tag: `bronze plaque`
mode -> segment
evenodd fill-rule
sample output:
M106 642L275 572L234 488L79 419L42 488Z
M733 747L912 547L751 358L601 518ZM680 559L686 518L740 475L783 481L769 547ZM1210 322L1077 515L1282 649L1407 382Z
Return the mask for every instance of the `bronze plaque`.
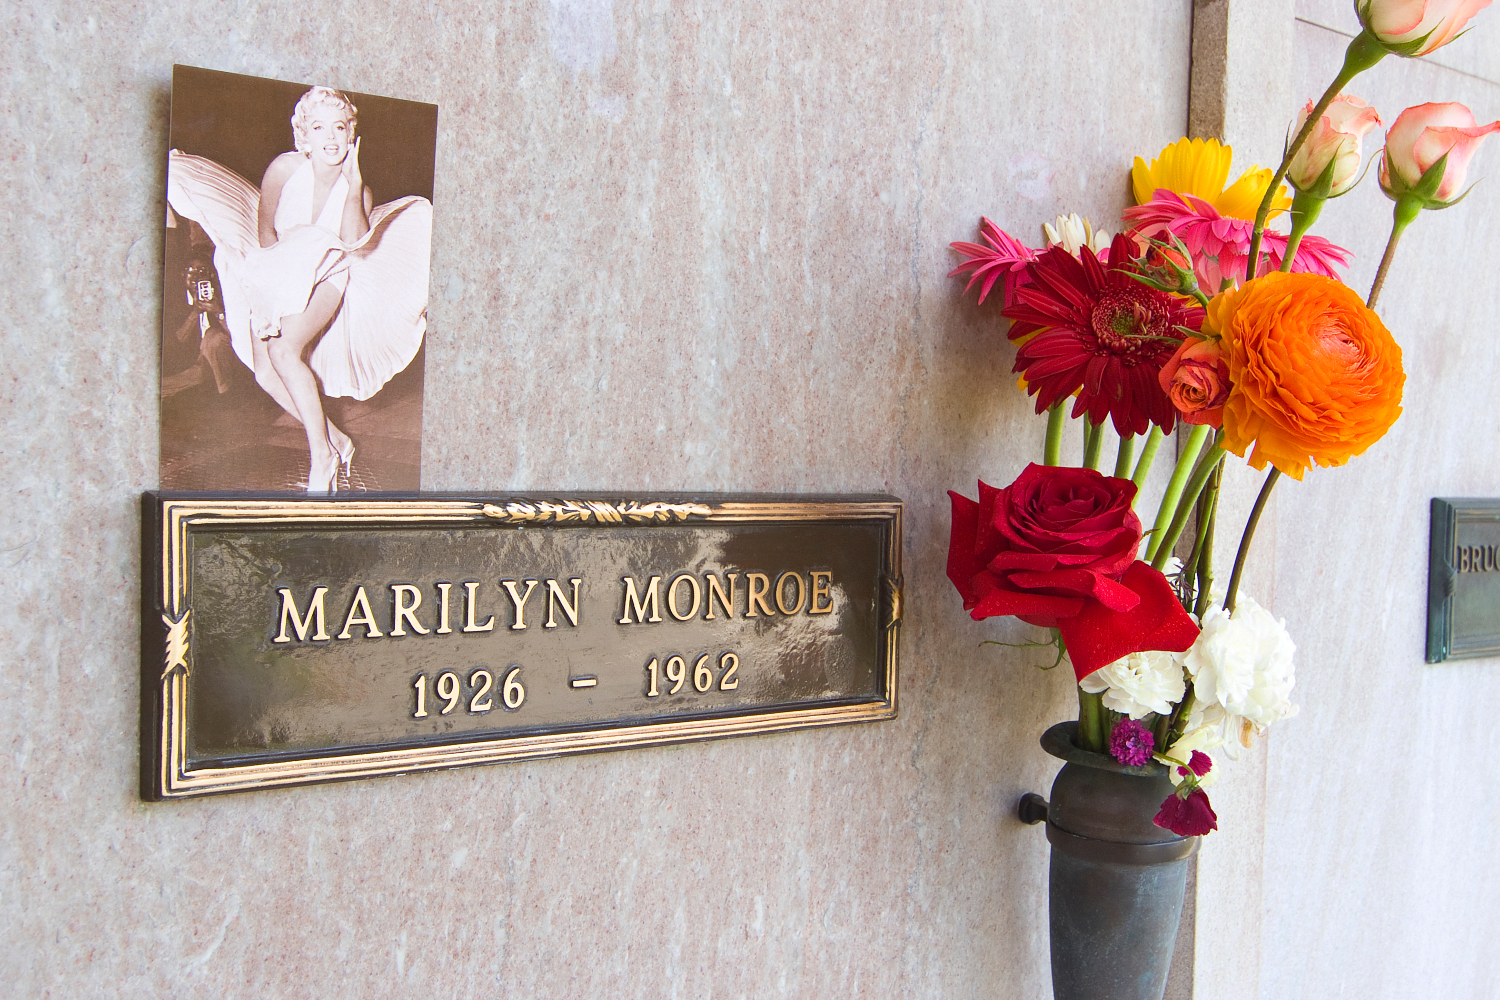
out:
M315 499L278 495L147 493L144 502L142 793L151 800L890 718L895 716L902 504L891 496L643 498L356 494Z
M1434 498L1431 502L1427 662L1435 663L1450 659L1500 656L1500 499Z

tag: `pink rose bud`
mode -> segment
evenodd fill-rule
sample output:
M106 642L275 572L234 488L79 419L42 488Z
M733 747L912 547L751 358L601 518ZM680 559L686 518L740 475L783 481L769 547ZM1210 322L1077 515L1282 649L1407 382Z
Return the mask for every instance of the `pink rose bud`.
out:
M1492 0L1355 0L1355 8L1362 27L1390 50L1405 56L1420 56L1429 53L1453 40L1465 27L1468 21L1481 10L1489 6Z
M1389 197L1397 198L1418 184L1426 172L1439 160L1448 156L1441 183L1432 197L1434 203L1441 204L1452 201L1463 187L1470 161L1484 137L1500 129L1500 120L1480 127L1469 108L1459 103L1431 103L1409 108L1401 113L1387 132L1385 151L1380 168L1380 185Z
M1332 186L1328 193L1330 197L1343 194L1355 184L1359 174L1362 137L1382 122L1375 110L1359 98L1340 94L1326 109L1291 162L1287 178L1300 192L1314 188L1329 165L1333 163ZM1310 100L1301 113L1293 131L1299 134L1313 108Z

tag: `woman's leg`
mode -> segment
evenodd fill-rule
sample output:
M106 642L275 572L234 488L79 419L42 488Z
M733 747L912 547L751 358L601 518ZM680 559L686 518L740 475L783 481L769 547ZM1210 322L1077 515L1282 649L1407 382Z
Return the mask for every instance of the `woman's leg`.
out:
M273 369L292 406L287 408L302 421L308 442L310 462L308 488L311 493L332 490L338 463L338 454L330 438L317 381L305 359L306 353L331 320L341 301L343 290L330 282L317 285L303 313L282 317L280 335L265 342L266 353Z
M254 364L253 370L256 383L279 405L286 411L300 420L295 404L272 364L268 351L268 344L272 341L262 340L258 337L252 337L252 356Z
M267 346L275 340L264 341L252 336L252 354L254 365L254 376L258 385L279 405L289 414L301 421L301 415L271 361ZM336 426L331 420L324 419L330 443L340 457L352 454L352 442L349 436Z

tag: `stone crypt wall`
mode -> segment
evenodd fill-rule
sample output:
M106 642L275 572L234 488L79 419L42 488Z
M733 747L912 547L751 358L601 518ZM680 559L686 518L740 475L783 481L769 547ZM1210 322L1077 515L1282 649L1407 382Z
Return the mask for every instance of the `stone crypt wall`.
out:
M10 505L0 538L10 598L0 619L5 754L0 755L0 976L15 996L1038 997L1049 993L1043 833L1013 819L1014 800L1055 773L1036 736L1076 710L1069 677L1036 672L1033 653L978 644L1029 638L1025 627L969 623L944 576L948 489L1009 480L1040 448L1042 425L1014 387L997 309L960 299L947 242L973 238L981 213L1030 240L1060 211L1111 225L1126 202L1128 165L1185 132L1194 6L1185 0L1048 6L1017 2L826 4L572 0L494 4L164 2L36 3L3 14L6 238L0 242L4 458ZM440 104L422 485L426 489L891 492L907 502L900 718L892 722L168 803L137 799L139 491L157 486L158 338L169 82L172 63L337 86ZM1301 714L1215 796L1247 828L1202 852L1195 947L1175 997L1409 996L1418 981L1455 997L1484 996L1497 874L1476 831L1496 818L1483 773L1487 662L1427 669L1421 663L1427 496L1500 493L1487 452L1500 427L1479 408L1442 404L1488 396L1497 195L1482 186L1466 206L1415 227L1399 261L1428 280L1391 289L1386 314L1408 352L1408 412L1392 437L1358 464L1281 492L1258 579L1299 642ZM1435 87L1500 115L1494 64L1399 68L1368 94L1393 113ZM1283 58L1305 80L1327 76L1327 29L1300 22ZM1353 229L1330 217L1328 234L1362 250L1354 281L1366 280L1385 222ZM1453 299L1435 275L1462 275ZM1353 196L1385 213L1371 186Z
M1432 496L1500 497L1500 466L1491 457L1500 441L1496 304L1500 293L1495 267L1500 236L1500 149L1493 142L1475 158L1468 179L1480 182L1463 205L1423 215L1402 240L1378 310L1403 347L1407 378L1403 415L1385 441L1346 468L1322 471L1278 496L1276 606L1297 638L1301 714L1271 741L1267 773L1265 926L1260 979L1263 996L1493 996L1500 963L1489 943L1500 931L1500 870L1489 833L1500 821L1491 732L1499 703L1495 658L1424 664L1429 505ZM1472 34L1422 60L1388 59L1349 87L1376 107L1388 126L1404 107L1434 101L1462 101L1487 123L1500 117L1500 19L1491 8ZM1347 277L1352 286L1368 289L1390 226L1390 205L1370 180L1324 212L1321 233L1362 253ZM1351 31L1346 4L1332 0L1297 0L1294 74L1300 94L1321 86L1336 72Z

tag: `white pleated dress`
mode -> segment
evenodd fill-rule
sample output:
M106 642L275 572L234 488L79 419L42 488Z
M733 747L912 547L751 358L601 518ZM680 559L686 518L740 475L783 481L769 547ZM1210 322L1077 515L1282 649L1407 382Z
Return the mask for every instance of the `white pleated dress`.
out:
M297 167L282 189L274 219L278 243L260 248L257 227L259 190L236 173L211 160L173 150L169 153L168 202L177 214L200 224L215 245L214 262L222 287L226 321L236 355L253 370L252 338L278 336L282 317L303 312L316 285L330 281L343 290L343 301L307 360L326 395L367 400L412 361L425 335L429 275L432 209L427 199L413 196L376 206L369 215L370 230L362 239L348 244L337 237L348 183L340 176L316 219L312 215L313 178L310 160Z

